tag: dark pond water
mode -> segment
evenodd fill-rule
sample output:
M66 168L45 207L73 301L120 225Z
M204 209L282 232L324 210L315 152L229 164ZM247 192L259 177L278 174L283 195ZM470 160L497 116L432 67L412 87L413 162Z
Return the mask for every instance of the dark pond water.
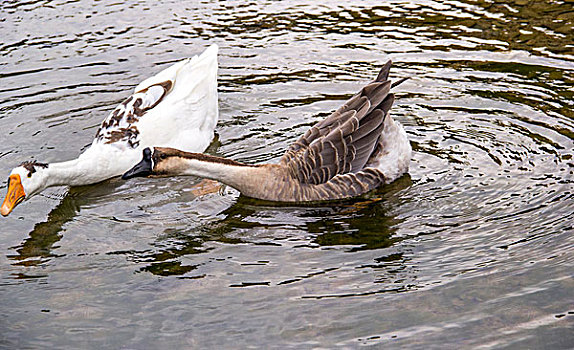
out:
M356 1L223 2L169 1L4 1L0 2L0 170L3 197L9 170L23 160L57 161L75 158L91 141L100 122L140 81L183 57L198 53L214 42L220 45L220 107L219 138L208 152L251 163L277 160L287 145L375 76L382 62L393 59L393 78L413 77L398 88L394 116L405 126L414 150L410 174L366 197L319 207L273 206L244 198L231 189L197 199L190 190L193 178L122 181L115 179L85 188L54 188L19 206L11 216L0 219L0 347L10 349L340 348L388 348L565 349L574 347L574 91L574 5L571 1Z

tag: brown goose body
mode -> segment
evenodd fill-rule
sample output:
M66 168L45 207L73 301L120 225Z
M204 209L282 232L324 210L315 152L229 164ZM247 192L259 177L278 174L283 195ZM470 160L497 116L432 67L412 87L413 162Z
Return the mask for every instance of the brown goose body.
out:
M244 195L264 200L288 202L299 202L332 200L358 196L394 180L407 171L411 155L411 148L402 126L391 118L389 112L394 100L394 95L390 93L391 83L388 79L391 61L384 65L376 79L361 90L330 116L314 125L289 148L277 164L249 165L223 158L202 154L184 152L176 149L155 147L152 151L148 150L148 161L144 151L144 160L125 174L124 179L141 175L142 163L149 164L149 169L142 174L181 175L193 175L220 181L237 189Z

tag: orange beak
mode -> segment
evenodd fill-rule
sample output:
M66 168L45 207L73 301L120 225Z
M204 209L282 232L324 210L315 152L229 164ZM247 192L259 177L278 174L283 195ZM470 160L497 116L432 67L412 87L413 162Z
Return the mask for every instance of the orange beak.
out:
M20 176L17 174L13 174L9 176L8 187L8 191L5 198L3 203L0 209L0 213L4 216L9 215L12 210L22 201L23 201L26 195L21 182Z

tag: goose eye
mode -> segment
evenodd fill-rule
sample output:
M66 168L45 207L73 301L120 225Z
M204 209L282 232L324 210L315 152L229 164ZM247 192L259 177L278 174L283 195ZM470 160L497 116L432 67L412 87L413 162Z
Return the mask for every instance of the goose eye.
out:
M166 159L167 157L168 156L164 153L160 154L160 156L161 159Z
M32 174L30 171L27 175L28 178L31 178Z

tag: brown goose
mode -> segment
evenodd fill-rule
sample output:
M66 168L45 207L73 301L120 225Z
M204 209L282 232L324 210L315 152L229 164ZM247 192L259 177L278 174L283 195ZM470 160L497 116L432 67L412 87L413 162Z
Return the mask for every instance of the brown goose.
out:
M332 200L358 196L396 179L407 171L411 156L411 148L405 132L400 123L394 121L388 113L395 99L390 89L402 80L392 85L388 78L391 62L389 61L383 67L375 80L366 86L335 112L312 127L289 148L277 164L250 165L223 158L197 153L190 153L171 148L156 147L143 149L143 160L123 175L123 179L140 176L157 175L175 176L180 175L190 175L220 181L239 190L243 195L264 200L287 202L299 202Z

